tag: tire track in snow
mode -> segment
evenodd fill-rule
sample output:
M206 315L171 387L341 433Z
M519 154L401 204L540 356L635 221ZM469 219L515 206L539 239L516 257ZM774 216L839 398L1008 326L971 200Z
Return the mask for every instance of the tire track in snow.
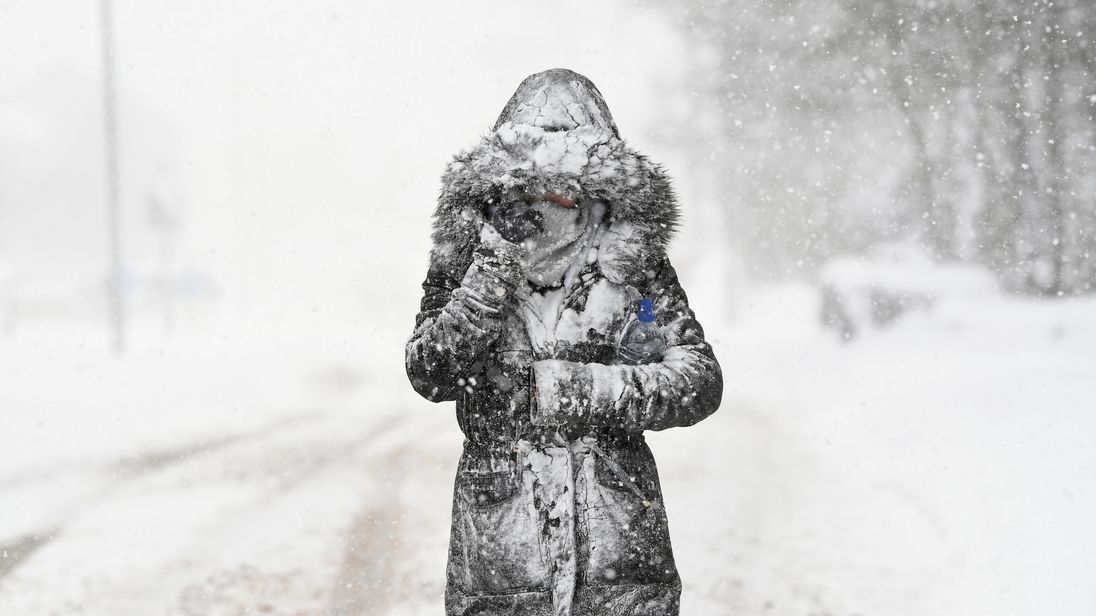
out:
M27 558L54 539L58 532L57 528L40 533L30 534L15 538L5 543L0 545L0 580L13 571Z
M379 503L366 506L358 512L345 536L343 564L338 575L331 600L330 614L383 614L392 606L393 593L406 593L407 580L398 579L395 563L399 556L402 532L400 523L402 509L397 502L383 500ZM408 449L404 446L381 461L384 469L399 469L396 462ZM395 474L386 477L398 483L404 480L404 472L396 470Z
M12 574L34 554L45 547L62 533L68 521L90 506L110 496L132 482L166 470L194 458L214 454L232 447L251 442L311 420L322 419L322 413L307 413L283 418L252 430L218 437L197 440L173 447L149 450L130 456L125 456L107 464L105 468L111 479L103 484L94 486L65 507L65 514L45 528L29 529L20 535L7 539L0 539L0 580ZM3 485L5 493L30 480L41 481L41 477L27 476L8 477ZM59 472L49 475L56 478L64 474ZM72 468L73 473L81 469Z
M415 502L423 492L413 484L409 495L405 483L420 484L429 479L427 498L440 493L434 482L440 478L440 468L452 466L450 446L436 447L436 435L452 436L457 432L449 414L425 415L419 407L390 411L368 422L342 420L282 422L282 429L270 425L249 434L250 439L230 436L209 441L150 451L113 462L113 468L146 468L147 472L115 472L114 480L74 499L72 506L64 506L63 522L78 522L86 510L119 498L134 498L137 493L156 492L175 484L194 486L225 481L225 471L246 485L263 485L258 492L217 510L194 535L196 541L181 543L176 555L150 565L150 575L94 578L98 591L44 598L41 606L68 604L87 609L144 609L166 599L164 607L197 604L202 614L269 609L279 575L293 574L293 568L274 560L244 560L207 568L201 564L207 557L215 561L222 548L219 542L234 531L270 522L280 515L299 515L298 495L330 480L329 473L357 473L351 504L328 541L331 567L322 576L295 577L285 588L287 605L299 604L307 614L407 613L399 607L428 600L440 604L440 575L409 566L417 554L441 554L435 547L406 551L420 543ZM50 538L20 552L19 563L13 558L8 571L22 570L32 552L48 562L48 542L63 526L36 534ZM431 519L425 534L436 539L443 528ZM26 578L7 590L18 593L28 589ZM24 532L7 543L22 546ZM197 594L204 598L197 603L181 601Z
M150 472L160 471L198 456L213 454L238 444L255 440L311 420L314 421L323 418L323 413L313 412L283 418L250 431L243 432L194 441L178 446L147 450L134 455L122 457L111 464L112 468L136 477L145 476Z
M377 476L377 490L365 500L345 535L343 562L335 584L328 614L405 614L409 604L422 603L432 594L436 594L438 584L429 582L421 570L406 565L422 547L415 545L429 535L430 529L417 528L408 533L417 503L410 489L423 483L424 470L454 464L445 448L432 447L422 441L421 427L411 426L415 428L402 435L395 449L374 459L369 466ZM439 431L444 430L438 417ZM446 423L449 430L457 428ZM440 594L436 601L440 608Z
M362 469L372 475L391 464L396 469L394 461L402 458L409 443L419 436L419 426L408 420L409 412L394 412L360 430L349 433L333 433L310 447L304 463L293 465L291 473L279 477L276 485L256 497L220 511L210 532L201 534L199 542L187 544L186 552L194 554L215 553L224 530L254 524L256 517L277 509L282 501L296 490L308 490L310 485L327 471L338 472L340 467ZM310 606L313 602L300 593L317 594L321 605L335 605L338 601L329 598L340 593L328 583L317 585L315 580L303 581L297 574L273 567L272 561L245 562L235 568L211 570L204 579L195 581L180 589L179 602L195 613L249 613L253 610L266 611L273 605L271 591L263 581L265 575L290 575L297 588L283 586L280 591L292 593L283 599L289 604L299 600L305 606L295 612L303 615L375 613L371 611L341 611L330 608L318 610ZM331 543L332 548L349 544L344 540ZM367 536L371 539L376 535L370 531ZM356 519L348 525L356 526Z

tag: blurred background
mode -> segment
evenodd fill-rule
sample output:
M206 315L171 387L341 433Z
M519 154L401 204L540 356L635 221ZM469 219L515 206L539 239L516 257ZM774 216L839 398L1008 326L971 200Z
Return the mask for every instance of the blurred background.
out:
M451 406L418 399L403 375L403 346L413 326L429 251L430 219L446 160L484 135L521 79L546 68L567 67L589 76L605 95L624 137L672 173L685 216L670 256L725 371L722 409L698 428L648 435L660 467L684 593L683 614L867 615L1092 614L1096 609L1096 258L1096 8L1083 1L959 0L757 0L519 4L441 4L44 0L0 3L0 614L440 614L453 474L461 441Z

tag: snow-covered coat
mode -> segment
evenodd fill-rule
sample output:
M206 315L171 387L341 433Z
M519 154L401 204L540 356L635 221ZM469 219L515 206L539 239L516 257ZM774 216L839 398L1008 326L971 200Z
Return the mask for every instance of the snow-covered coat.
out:
M677 615L680 590L655 463L642 432L694 424L717 410L722 392L722 373L665 252L679 213L666 173L621 141L600 93L584 76L558 68L528 78L513 96L492 132L471 149L457 155L445 171L434 220L433 246L416 326L406 348L406 371L415 390L432 402L456 401L457 421L466 438L455 481L446 595L446 614ZM532 288L521 269L522 246L505 241L483 218L483 204L515 191L527 194L559 193L603 214L585 250L557 289ZM669 349L659 363L626 366L617 359L617 343L643 297L652 298Z

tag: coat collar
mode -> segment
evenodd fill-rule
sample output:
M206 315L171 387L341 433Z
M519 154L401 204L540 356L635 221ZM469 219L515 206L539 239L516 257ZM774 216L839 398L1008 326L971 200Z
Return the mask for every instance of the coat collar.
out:
M534 194L548 190L588 200L600 200L608 205L608 226L599 255L598 265L605 277L616 283L639 284L652 275L665 256L668 244L676 229L680 213L670 181L663 169L613 135L593 135L581 132L551 133L523 130L505 124L483 138L473 147L457 154L449 164L442 178L442 189L433 217L434 260L442 259L457 281L471 262L471 255L479 241L479 231L483 223L483 203L505 191L526 191ZM586 148L578 159L581 164L538 163L539 153L568 142Z

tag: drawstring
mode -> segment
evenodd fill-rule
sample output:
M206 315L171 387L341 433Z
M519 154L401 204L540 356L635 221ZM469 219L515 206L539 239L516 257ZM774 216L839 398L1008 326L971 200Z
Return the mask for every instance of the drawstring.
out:
M542 553L549 566L550 588L554 616L571 616L578 570L575 532L576 516L575 506L576 488L572 456L592 454L601 458L624 485L639 497L645 507L653 511L659 508L659 504L648 499L620 465L610 458L591 434L571 441L557 429L550 435L545 431L538 443L523 439L513 445L513 453L520 462L521 470L530 472L525 478L525 486L534 496L528 500L529 516L537 523Z
M592 452L602 459L609 468L625 486L639 498L644 506L656 512L659 508L658 502L648 499L643 492L623 467L609 456L597 443L593 437L588 436L580 439ZM570 449L568 441L557 429L554 435L554 439L559 446Z
M603 449L596 444L596 442L592 440L586 443L592 451L601 458L610 469L624 485L630 489L640 499L644 506L656 511L659 506L657 502L648 499L639 487L619 464L605 453Z

